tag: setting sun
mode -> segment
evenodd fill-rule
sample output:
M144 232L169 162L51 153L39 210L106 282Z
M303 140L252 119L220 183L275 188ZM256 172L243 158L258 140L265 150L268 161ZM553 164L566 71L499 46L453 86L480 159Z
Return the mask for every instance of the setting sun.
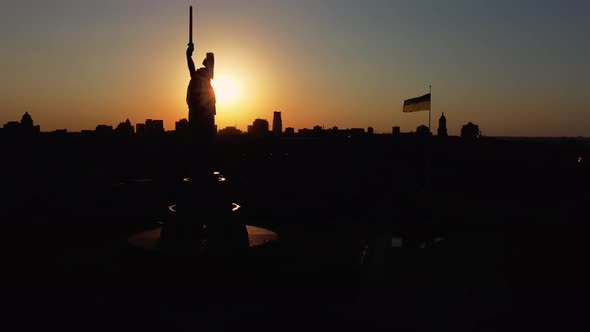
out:
M212 81L212 85L215 91L217 103L229 104L233 104L239 99L240 91L239 86L237 82L234 78L226 76L218 77Z

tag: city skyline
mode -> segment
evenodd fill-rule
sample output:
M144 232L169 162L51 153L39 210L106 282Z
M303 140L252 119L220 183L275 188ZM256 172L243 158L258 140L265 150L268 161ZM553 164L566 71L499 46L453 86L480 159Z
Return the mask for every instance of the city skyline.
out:
M408 131L428 122L427 113L402 114L402 101L428 92L428 85L432 85L433 120L444 112L449 119L449 135L458 135L462 125L470 121L479 124L489 136L590 136L590 121L586 115L590 103L585 96L590 48L583 41L587 37L589 5L582 1L570 1L566 6L557 1L531 1L482 3L458 0L441 3L434 1L370 1L362 4L348 1L255 1L246 3L226 0L197 2L195 27L196 57L200 60L207 51L216 52L218 78L231 77L239 84L240 94L238 102L218 104L217 128L237 125L242 130L256 118L270 119L273 111L284 112L283 127L310 128L318 124L343 128L374 127L376 132L388 132L393 125ZM72 2L63 0L47 3L37 1L19 2L10 0L4 7L0 17L5 52L0 54L3 75L0 81L0 122L14 121L28 111L44 130L66 129L73 131L92 129L98 124L116 124L129 117L134 124L148 118L163 119L167 130L173 130L175 121L187 116L185 97L188 80L183 55L187 40L186 21L189 2L135 1Z
M336 126L326 126L318 124L311 127L296 128L292 127L282 128L282 112L274 112L271 126L269 121L265 118L254 118L252 125L247 125L246 130L242 130L235 125L221 128L215 128L218 136L229 135L253 134L258 135L264 132L270 136L281 137L288 137L296 135L306 136L321 133L339 133L352 132L365 135L379 135L383 134L397 136L401 134L411 134L415 135L422 134L447 137L446 118L443 114L438 121L438 127L429 128L425 125L421 125L415 129L403 130L398 126L394 126L388 131L378 132L372 127L353 127L343 128ZM85 129L78 131L70 131L66 129L41 130L41 126L35 123L31 115L27 112L21 116L21 121L17 119L7 122L0 127L0 134L6 132L7 136L25 134L25 136L37 135L42 133L47 134L83 134L94 133L101 134L116 133L126 135L163 135L168 132L186 136L190 130L188 119L184 118L175 121L174 129L167 129L163 119L147 119L143 122L133 122L127 118L116 125L112 124L99 123L92 129ZM461 134L456 136L464 136L463 131L465 127L473 126L477 127L476 136L483 135L478 126L470 122L461 126Z

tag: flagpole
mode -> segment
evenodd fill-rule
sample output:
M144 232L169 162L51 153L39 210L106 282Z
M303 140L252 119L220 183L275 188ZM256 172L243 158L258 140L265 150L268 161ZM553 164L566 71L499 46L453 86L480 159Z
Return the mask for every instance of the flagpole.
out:
M432 90L431 85L429 85L429 90L430 96L431 102L430 100L429 115L429 130L432 135L431 126L431 117L432 101L432 95L431 97Z

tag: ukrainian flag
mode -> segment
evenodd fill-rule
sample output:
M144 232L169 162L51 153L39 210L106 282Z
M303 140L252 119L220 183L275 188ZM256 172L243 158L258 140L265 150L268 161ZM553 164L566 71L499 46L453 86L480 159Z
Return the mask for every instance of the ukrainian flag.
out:
M422 111L431 110L431 93L428 93L428 94L418 97L410 99L404 101L403 112L415 112Z

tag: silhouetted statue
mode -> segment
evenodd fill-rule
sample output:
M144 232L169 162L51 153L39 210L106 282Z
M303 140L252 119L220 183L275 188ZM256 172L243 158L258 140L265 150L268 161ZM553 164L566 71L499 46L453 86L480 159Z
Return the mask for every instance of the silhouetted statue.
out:
M189 43L188 48L186 53L188 66L191 78L187 91L187 95L186 99L189 109L189 126L193 142L202 143L207 143L213 140L216 134L215 120L216 110L216 98L211 82L214 77L214 53L208 53L202 63L204 67L202 67L197 70L192 59L192 55L194 51L194 44Z

